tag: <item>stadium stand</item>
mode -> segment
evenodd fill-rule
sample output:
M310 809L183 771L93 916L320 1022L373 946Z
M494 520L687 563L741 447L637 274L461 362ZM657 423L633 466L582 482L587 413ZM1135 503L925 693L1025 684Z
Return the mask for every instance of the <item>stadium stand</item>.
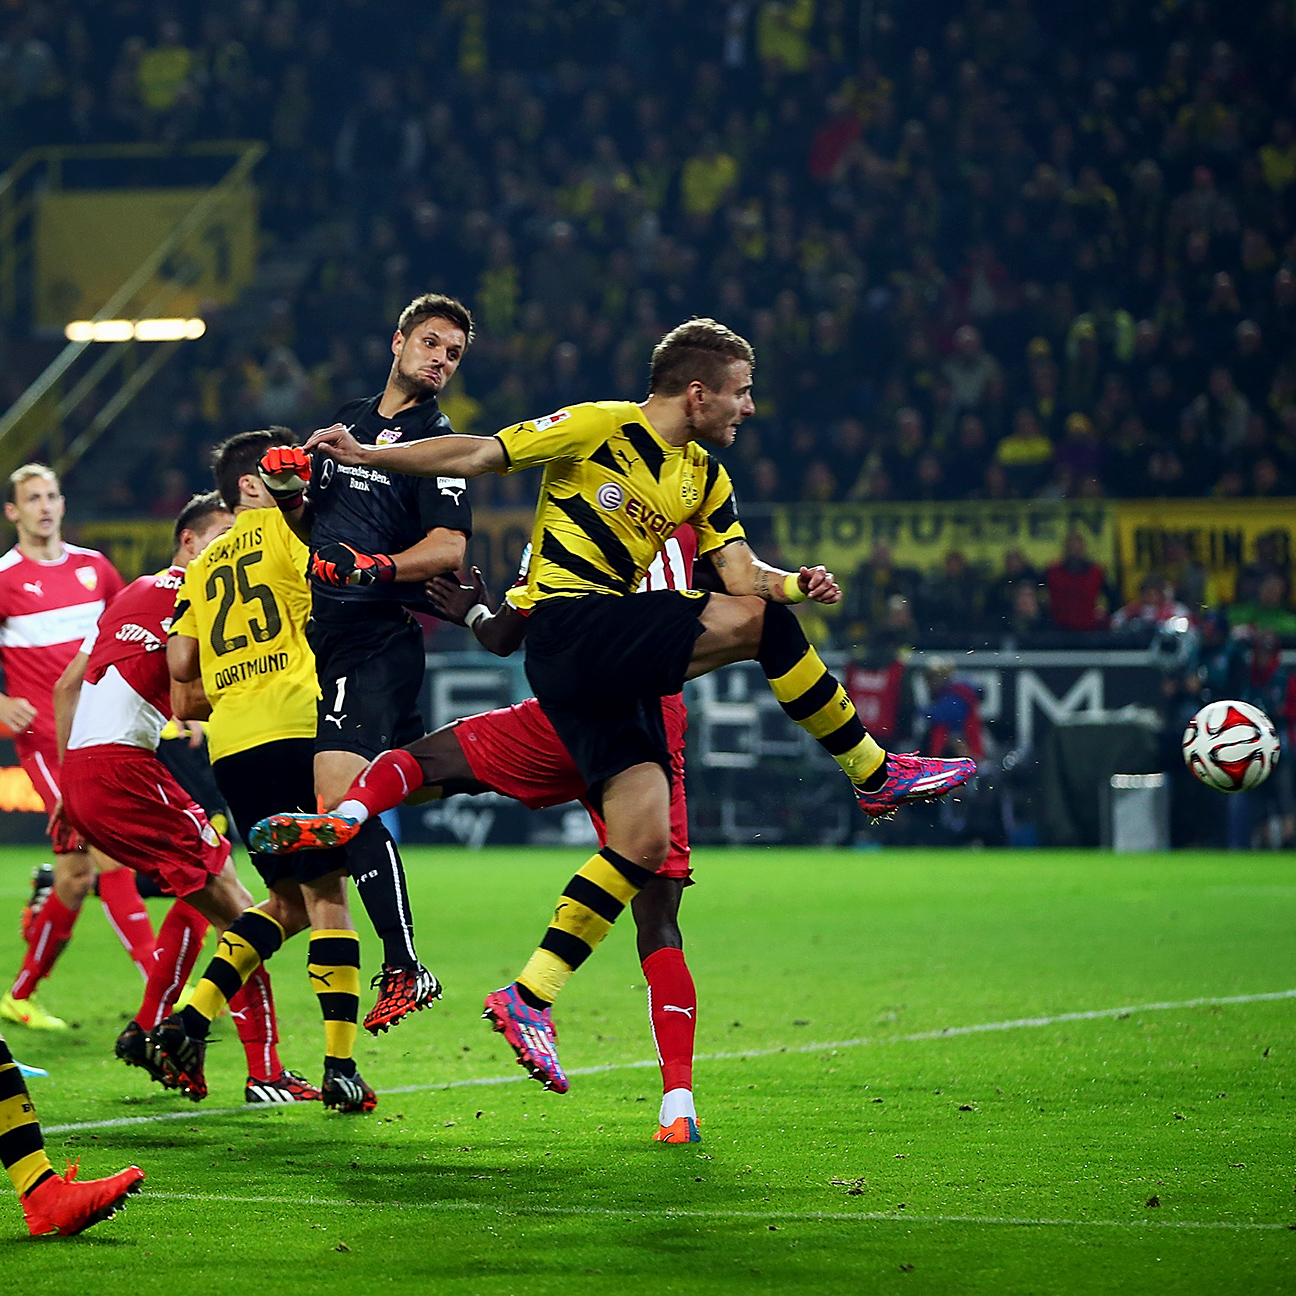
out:
M758 411L729 459L742 498L753 503L1284 497L1296 477L1296 130L1296 20L1282 2L1251 12L1215 3L1069 6L844 4L843 0L755 0L706 7L672 0L641 10L606 2L394 7L381 23L357 0L171 4L50 2L9 10L0 44L0 151L7 160L31 144L262 138L272 147L258 174L266 245L259 285L184 350L69 484L99 516L166 515L202 481L205 446L253 423L319 424L384 369L384 338L401 303L429 287L460 294L476 309L482 335L447 405L459 429L483 431L586 395L638 396L650 347L665 327L690 314L715 314L752 337L758 351ZM911 592L924 629L950 620L988 632L1032 623L1094 631L1136 591L1104 572L1089 617L1067 621L1056 602L1061 556L1017 600L990 568L943 552ZM1170 554L1159 572L1194 614L1210 598L1189 556ZM512 479L479 486L478 506L528 504L530 484ZM6 398L22 389L21 346L9 337ZM130 430L166 418L142 463ZM1290 574L1280 553L1278 611L1290 620ZM1235 601L1266 616L1259 586ZM940 583L962 591L955 609Z

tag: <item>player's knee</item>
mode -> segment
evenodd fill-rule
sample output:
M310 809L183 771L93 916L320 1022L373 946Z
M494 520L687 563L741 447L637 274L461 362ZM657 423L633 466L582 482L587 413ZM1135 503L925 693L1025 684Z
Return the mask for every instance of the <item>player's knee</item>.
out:
M306 907L301 896L289 897L272 892L270 896L256 905L259 910L275 920L284 931L286 936L294 935L310 925Z
M219 909L222 922L226 925L234 920L246 909L253 906L253 897L239 879L231 857L222 871L209 885L211 889L211 897Z
M642 867L655 873L665 864L670 848L669 833L658 833L650 831L642 835L637 842L636 862Z
M762 598L744 596L736 600L734 637L754 652L759 646L763 632L765 613L769 605Z
M54 856L54 872L57 881L64 881L70 884L81 883L88 886L92 884L96 874L95 866L84 849Z

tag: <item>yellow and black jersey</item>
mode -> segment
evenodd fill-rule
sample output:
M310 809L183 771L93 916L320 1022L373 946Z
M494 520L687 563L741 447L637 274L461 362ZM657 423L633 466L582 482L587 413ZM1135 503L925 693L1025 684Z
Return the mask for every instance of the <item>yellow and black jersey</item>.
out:
M525 590L510 591L510 602L525 612L547 598L595 593L621 595L634 593L669 536L685 521L696 530L699 554L711 552L745 534L738 519L731 481L725 469L694 441L678 448L663 441L635 403L611 401L579 404L498 432L510 471L545 464L532 538L532 554Z
M280 739L315 737L317 688L314 658L305 635L312 602L306 578L308 548L293 534L277 507L240 512L232 529L212 542L187 568L177 598L171 632L198 640L203 686L212 707L208 736L211 761Z

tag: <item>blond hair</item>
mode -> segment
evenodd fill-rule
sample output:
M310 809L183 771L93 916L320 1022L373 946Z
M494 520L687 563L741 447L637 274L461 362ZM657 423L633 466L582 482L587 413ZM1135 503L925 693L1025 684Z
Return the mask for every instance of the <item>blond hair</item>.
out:
M694 380L713 391L719 390L728 374L730 363L741 360L754 367L755 357L753 349L747 340L713 318L692 318L679 325L664 336L654 349L651 360L649 390L650 394L668 397L680 395Z
M57 488L61 487L56 473L46 465L34 462L30 462L15 469L9 476L9 493L8 498L11 503L16 503L17 488L25 482L36 477L41 477L51 480Z

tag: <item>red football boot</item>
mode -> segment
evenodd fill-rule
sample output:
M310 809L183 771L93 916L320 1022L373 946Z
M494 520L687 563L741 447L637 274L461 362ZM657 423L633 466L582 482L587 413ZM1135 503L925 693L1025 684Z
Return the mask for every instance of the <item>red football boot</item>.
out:
M62 1236L74 1235L97 1223L109 1218L122 1208L127 1197L138 1192L145 1175L138 1167L131 1166L108 1178L76 1182L77 1164L71 1162L64 1176L52 1175L22 1198L23 1211L31 1236L39 1236L55 1233Z

